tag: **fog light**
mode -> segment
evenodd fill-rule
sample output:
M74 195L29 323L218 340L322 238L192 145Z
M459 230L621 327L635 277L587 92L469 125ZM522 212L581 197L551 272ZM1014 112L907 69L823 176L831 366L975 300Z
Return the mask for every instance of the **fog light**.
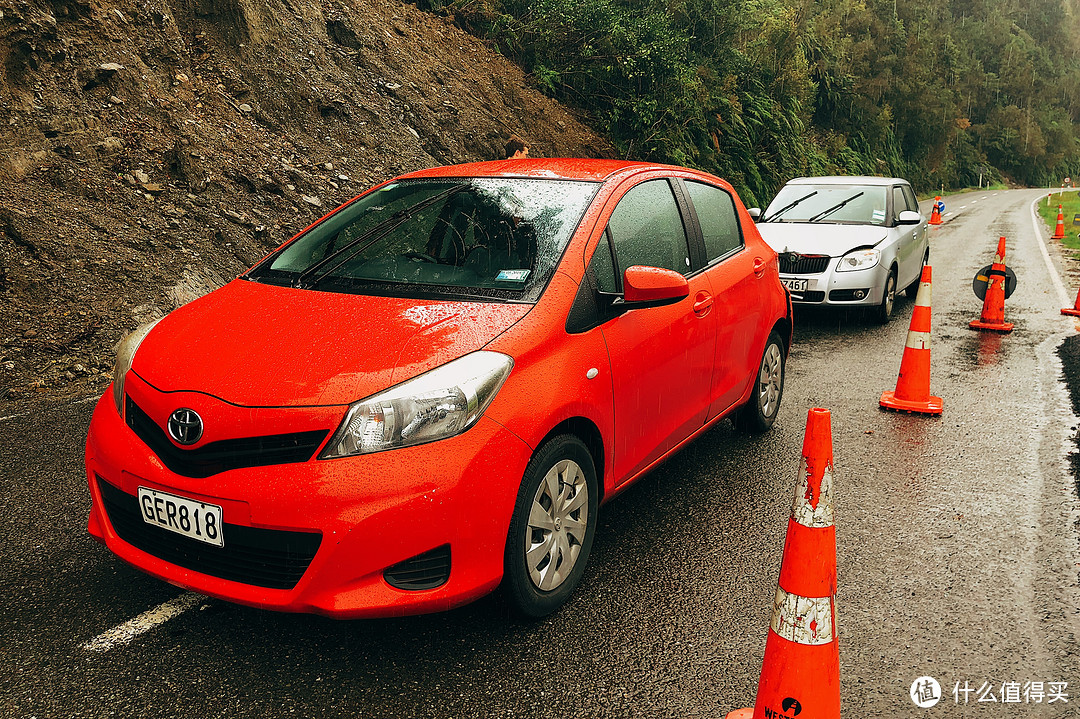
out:
M857 300L863 299L865 296L865 292L862 290L856 290L854 293L854 298Z

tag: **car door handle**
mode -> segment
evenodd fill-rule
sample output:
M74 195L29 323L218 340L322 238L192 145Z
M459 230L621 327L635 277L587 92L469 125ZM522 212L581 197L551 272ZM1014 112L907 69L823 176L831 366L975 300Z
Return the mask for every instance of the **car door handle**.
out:
M753 270L755 275L760 278L764 274L766 267L766 262L761 258L759 257L754 259Z
M693 312L700 317L704 317L710 310L713 304L714 299L712 295L703 291L696 295L693 307Z

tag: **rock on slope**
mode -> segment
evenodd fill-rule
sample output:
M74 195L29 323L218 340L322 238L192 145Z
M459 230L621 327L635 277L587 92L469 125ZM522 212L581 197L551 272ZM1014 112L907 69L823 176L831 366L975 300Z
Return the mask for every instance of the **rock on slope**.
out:
M100 390L111 368L113 345L129 330L226 281L320 215L376 182L419 167L496 158L510 132L526 137L535 156L611 156L611 147L557 104L529 88L521 70L445 19L392 0L51 0L0 0L0 241L0 403L43 393Z

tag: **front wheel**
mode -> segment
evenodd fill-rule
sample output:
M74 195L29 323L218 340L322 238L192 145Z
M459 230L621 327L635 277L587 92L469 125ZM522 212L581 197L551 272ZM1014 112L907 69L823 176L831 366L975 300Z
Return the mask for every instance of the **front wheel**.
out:
M752 396L746 404L739 409L735 417L735 424L739 429L753 433L763 433L771 429L776 419L783 392L785 372L785 355L783 342L776 333L772 332L769 336L758 371Z
M897 273L894 267L888 275L884 289L881 303L875 309L874 316L877 322L883 325L890 321L895 303L896 293Z
M592 457L580 439L571 435L560 435L546 442L534 455L526 469L511 522L504 554L504 592L512 605L522 616L539 619L557 610L569 597L580 580L590 552L597 521L598 501L598 485Z

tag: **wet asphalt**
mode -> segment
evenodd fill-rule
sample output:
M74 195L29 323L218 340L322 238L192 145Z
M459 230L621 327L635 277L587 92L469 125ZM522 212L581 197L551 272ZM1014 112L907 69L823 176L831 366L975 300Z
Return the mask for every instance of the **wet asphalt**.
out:
M947 198L947 224L932 229L933 303L931 391L945 400L941 418L892 414L878 409L880 392L894 388L913 303L901 298L892 324L877 327L856 313L799 312L779 423L767 436L747 438L725 421L603 508L590 566L573 600L555 616L537 623L520 623L495 596L445 614L390 620L340 622L313 616L276 614L208 600L126 645L104 652L87 652L82 643L182 593L121 563L84 532L89 504L81 453L92 403L41 404L0 422L0 713L12 717L717 717L753 703L808 408L832 410L838 549L838 617L844 717L1062 717L1079 715L1080 504L1067 458L1077 426L1055 349L1080 327L1058 313L1062 302L1037 241L1029 207L1040 191L984 192ZM976 333L966 326L980 311L970 283L977 270L992 261L999 234L1008 237L1007 262L1020 281L1005 310L1017 329L1006 336ZM1067 682L1068 702L1002 704L1002 683ZM918 710L907 695L914 678L934 675L946 695L936 707ZM953 687L992 685L999 702L954 701ZM1071 306L1076 285L1065 280Z

